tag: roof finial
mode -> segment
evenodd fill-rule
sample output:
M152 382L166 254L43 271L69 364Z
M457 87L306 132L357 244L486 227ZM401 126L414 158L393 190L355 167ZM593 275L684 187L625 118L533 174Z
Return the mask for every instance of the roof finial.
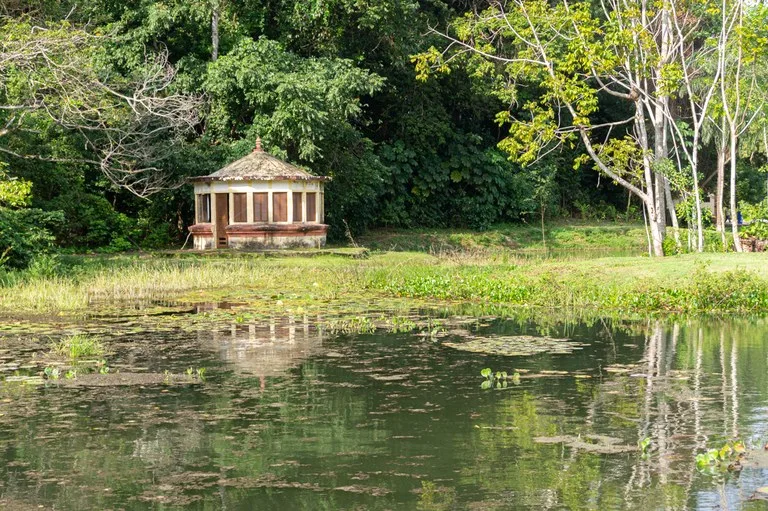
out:
M258 136L257 135L256 142L254 149L254 152L263 152L262 146L261 143L261 138Z

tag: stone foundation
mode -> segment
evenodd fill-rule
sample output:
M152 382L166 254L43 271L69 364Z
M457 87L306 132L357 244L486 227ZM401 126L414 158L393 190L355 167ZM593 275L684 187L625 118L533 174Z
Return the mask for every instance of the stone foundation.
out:
M320 248L325 246L326 239L326 235L318 236L307 235L300 237L267 235L269 236L245 236L229 237L228 242L229 247L234 249L255 250L277 249L298 248Z
M215 248L215 239L213 233L213 228L212 224L196 224L189 227L189 231L193 236L193 245L195 250L207 250Z
M320 248L325 246L326 241L327 225L323 224L303 223L293 224L234 224L227 226L225 230L227 239L228 247L233 249L256 250L297 248ZM212 224L197 224L189 227L189 231L193 234L195 250L210 250L216 247Z
M305 248L319 248L324 246L326 241L327 225L323 224L299 223L292 224L235 224L227 226L226 230L229 248L258 250L263 249L276 249L300 247Z
M195 235L193 237L195 250L209 250L215 248L215 241L213 236L209 236Z

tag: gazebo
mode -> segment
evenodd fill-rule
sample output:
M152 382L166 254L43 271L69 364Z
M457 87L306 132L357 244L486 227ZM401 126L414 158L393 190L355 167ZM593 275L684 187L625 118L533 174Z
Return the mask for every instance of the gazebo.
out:
M207 176L194 177L189 180L194 184L195 202L195 224L188 228L194 239L194 248L198 250L225 248L263 249L298 247L322 247L326 241L327 227L324 223L324 182L331 178L312 175L263 151L260 138L257 138L254 150L246 156Z

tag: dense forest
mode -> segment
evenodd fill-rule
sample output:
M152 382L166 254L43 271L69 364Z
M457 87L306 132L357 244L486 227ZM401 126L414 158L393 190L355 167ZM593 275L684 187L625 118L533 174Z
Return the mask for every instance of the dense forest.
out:
M271 153L332 178L326 193L329 235L337 240L373 227L465 227L483 229L500 222L534 222L553 217L641 221L654 208L621 182L643 178L632 162L651 159L621 144L634 130L621 119L637 117L628 98L636 89L611 95L610 84L577 58L604 64L607 57L560 46L552 64L592 91L576 90L554 73L548 78L504 55L537 57L536 48L514 46L512 33L527 42L525 29L536 35L541 26L516 29L514 12L504 18L512 32L504 35L496 2L372 0L162 0L1 0L0 5L0 171L0 230L3 264L24 267L41 248L113 251L181 246L192 218L192 194L185 178L209 173L250 151L258 135ZM653 170L673 197L686 200L675 223L706 226L714 220L691 205L713 193L729 197L729 182L718 184L718 161L727 161L723 131L716 131L720 116L687 99L707 88L707 66L715 52L698 61L689 81L685 64L667 73L676 91L663 106L677 113L662 125L681 141L664 150L664 161L676 162L677 173L694 174L696 180L672 179L674 171L663 173L660 158ZM752 77L751 105L736 114L751 120L752 142L733 149L738 201L756 204L766 197L762 109L761 65L743 75ZM699 33L680 44L702 49L718 33L717 10L708 9L695 24ZM553 129L548 104L571 105L570 120ZM605 141L593 146L578 138L579 115L589 119L590 135ZM601 172L589 159L593 151L605 156L621 173ZM611 32L581 19L594 32L582 36L600 44ZM765 35L755 28L750 34L758 47ZM696 146L694 165L681 160ZM656 215L666 224L665 208L657 203ZM740 62L761 62L757 52L751 61L739 53ZM604 17L594 2L592 20ZM666 82L648 93L656 98ZM558 22L541 14L541 24ZM572 16L552 8L551 16Z

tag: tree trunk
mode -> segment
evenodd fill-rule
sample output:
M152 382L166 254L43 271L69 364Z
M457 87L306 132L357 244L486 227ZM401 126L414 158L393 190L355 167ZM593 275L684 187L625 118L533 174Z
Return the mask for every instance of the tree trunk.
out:
M667 123L664 113L669 107L669 95L658 90L656 92L658 96L654 106L653 119L654 154L654 179L655 207L659 231L662 238L666 235L666 210L665 205L667 182L666 176L659 172L658 164L666 160L668 156ZM657 79L660 84L664 69L670 59L670 41L671 37L670 14L669 10L664 6L661 13L661 35L659 59L656 71Z
M673 234L676 245L678 249L682 249L679 233L679 223L671 193L671 188L669 180L665 178L664 181L664 190L667 208L670 216L673 229Z
M717 233L720 233L722 243L724 248L726 246L725 227L725 217L723 208L724 200L724 180L726 157L726 149L723 143L718 147L717 162L717 180L715 198L715 221Z
M653 253L655 256L662 257L664 256L663 245L663 236L661 226L662 224L657 220L650 222L650 226L652 243ZM653 203L648 207L653 208ZM654 215L658 216L654 211Z
M738 212L736 200L736 150L737 138L736 127L730 122L730 201L732 236L733 236L734 248L736 252L743 252L738 230Z
M659 228L662 236L666 236L666 225L665 188L665 179L664 175L658 172L654 172L654 184L655 206L657 214L657 220L659 223Z
M698 176L697 161L697 148L698 140L694 140L694 143L691 170L692 171L693 187L696 215L697 242L696 247L698 252L703 252L703 230L701 206L701 201Z
M212 7L212 20L211 24L212 36L212 51L211 58L214 63L217 59L219 54L219 28L220 8L220 4L218 0L214 0Z
M651 220L653 214L653 202L649 200L643 202L642 206L649 246L648 248L650 256L655 256L660 257L664 256L663 249L663 236L661 235L658 223Z
M636 108L635 127L637 131L637 137L643 150L643 158L645 189L646 197L644 201L648 212L648 221L650 228L651 240L653 255L660 257L664 255L663 250L663 232L666 224L664 212L656 209L656 206L659 202L658 197L658 192L663 191L663 187L660 189L655 186L658 182L657 175L655 177L653 171L651 162L648 153L649 145L642 102L641 104L638 100Z

